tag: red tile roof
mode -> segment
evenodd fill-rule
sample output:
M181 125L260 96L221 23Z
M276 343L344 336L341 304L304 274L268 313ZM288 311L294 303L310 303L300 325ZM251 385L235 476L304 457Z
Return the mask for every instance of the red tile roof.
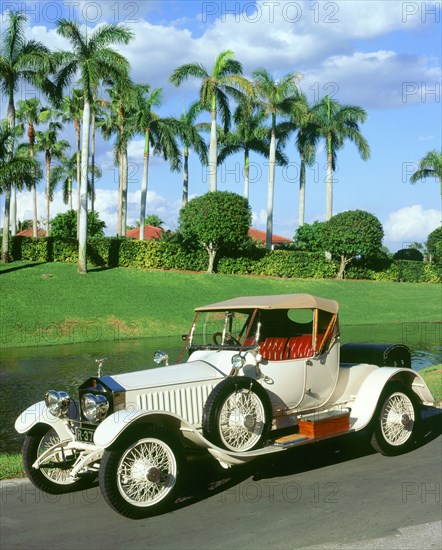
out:
M164 231L164 229L149 225L144 225L144 240L160 239ZM139 239L140 235L140 228L139 227L126 231L126 237L134 238L135 239Z
M266 245L266 232L257 229L251 228L248 233L251 238L260 242ZM290 243L291 239L281 236L274 234L272 236L272 244Z
M29 228L27 229L22 231L18 233L17 232L17 236L33 237L33 228ZM46 230L37 228L37 235L39 238L48 236Z

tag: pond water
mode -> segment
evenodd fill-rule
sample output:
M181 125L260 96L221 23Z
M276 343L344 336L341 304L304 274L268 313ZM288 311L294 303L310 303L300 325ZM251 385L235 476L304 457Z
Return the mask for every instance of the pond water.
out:
M53 346L11 348L1 349L0 368L0 409L1 413L0 432L0 452L18 452L24 438L14 431L15 418L26 408L32 404L43 399L46 391L50 389L67 391L72 396L76 395L78 385L97 372L96 358L104 355L108 358L103 367L104 374L113 374L155 367L152 358L155 351L160 349L168 353L170 365L176 362L182 348L182 342L179 337L124 340ZM441 356L442 352L441 323L402 323L404 324L341 326L341 342L378 343L402 343L410 347L412 354L412 368L416 370L442 362Z

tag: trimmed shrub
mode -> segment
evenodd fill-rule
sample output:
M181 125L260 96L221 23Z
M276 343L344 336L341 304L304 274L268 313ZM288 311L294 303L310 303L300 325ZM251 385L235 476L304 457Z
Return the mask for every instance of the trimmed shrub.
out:
M423 255L420 251L415 248L406 248L398 250L394 255L392 259L397 260L423 261Z

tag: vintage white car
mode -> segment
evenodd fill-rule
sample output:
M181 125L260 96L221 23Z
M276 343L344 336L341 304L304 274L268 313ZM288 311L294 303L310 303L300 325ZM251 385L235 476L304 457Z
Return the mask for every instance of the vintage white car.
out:
M165 508L179 496L179 482L183 475L187 453L199 448L209 453L225 467L243 463L265 454L274 453L366 428L375 448L383 454L394 455L409 450L416 439L420 416L420 405L433 405L433 398L422 378L410 368L410 352L406 346L350 344L339 346L338 302L305 294L237 298L198 308L177 364L168 366L166 354L157 351L156 362L165 365L126 374L102 375L100 362L98 373L80 386L78 401L62 391L48 390L44 401L35 404L22 413L15 423L17 431L26 434L23 450L24 466L31 481L44 492L59 494L87 487L98 478L103 497L114 510L129 518L143 518Z

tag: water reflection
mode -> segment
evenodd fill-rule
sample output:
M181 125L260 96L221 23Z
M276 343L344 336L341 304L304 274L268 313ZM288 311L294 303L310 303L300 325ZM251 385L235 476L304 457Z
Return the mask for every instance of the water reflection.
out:
M97 366L95 359L103 355L107 357L103 370L106 375L156 367L153 361L153 355L156 350L160 349L168 353L170 365L176 362L182 348L182 340L178 337L118 341L39 347L2 349L0 364L1 385L0 390L1 421L0 426L0 451L15 452L20 448L23 437L18 435L13 428L16 417L29 405L44 398L45 392L49 389L68 391L72 396L76 396L78 385L87 378L96 374ZM404 343L412 349L412 367L416 370L441 362L441 324L435 323L423 324L412 324L352 326L341 326L342 343L350 342L371 343Z

